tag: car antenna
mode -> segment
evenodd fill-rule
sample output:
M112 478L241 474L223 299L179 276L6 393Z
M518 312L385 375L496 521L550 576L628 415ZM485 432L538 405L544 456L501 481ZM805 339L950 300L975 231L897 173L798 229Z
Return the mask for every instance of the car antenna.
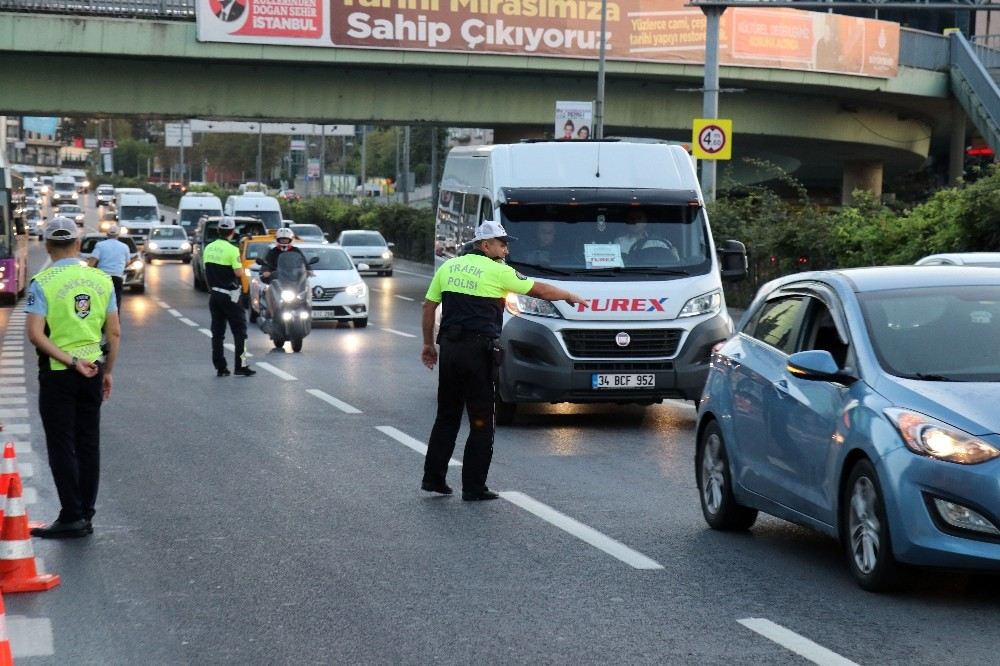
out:
M603 142L598 141L597 160L597 170L594 177L600 178L601 174L600 173L600 163L601 143Z

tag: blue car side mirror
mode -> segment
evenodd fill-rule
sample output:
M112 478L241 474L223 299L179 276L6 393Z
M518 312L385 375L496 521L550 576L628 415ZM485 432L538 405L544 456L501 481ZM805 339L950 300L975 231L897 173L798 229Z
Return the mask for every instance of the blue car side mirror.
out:
M789 373L800 379L815 381L830 381L848 385L855 382L858 378L849 372L839 367L830 352L823 350L809 350L795 353L789 356L786 367Z

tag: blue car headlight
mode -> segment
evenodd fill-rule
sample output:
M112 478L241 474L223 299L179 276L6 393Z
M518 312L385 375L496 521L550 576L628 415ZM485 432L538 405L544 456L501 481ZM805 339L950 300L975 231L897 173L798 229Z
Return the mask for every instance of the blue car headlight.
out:
M918 454L944 461L967 465L983 463L1000 456L1000 450L986 442L959 429L920 413L898 408L887 408L883 412L897 427L907 448Z

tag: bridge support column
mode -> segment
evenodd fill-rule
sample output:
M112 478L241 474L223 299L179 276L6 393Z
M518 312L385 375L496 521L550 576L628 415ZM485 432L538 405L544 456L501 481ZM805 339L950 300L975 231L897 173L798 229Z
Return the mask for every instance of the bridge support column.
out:
M964 111L958 103L954 103L952 110L952 119L949 152L948 186L953 186L964 177L964 165L965 159L967 119Z
M883 183L883 163L879 161L847 161L844 166L842 185L842 194L841 201L842 205L850 205L854 204L853 191L858 190L866 190L881 198Z

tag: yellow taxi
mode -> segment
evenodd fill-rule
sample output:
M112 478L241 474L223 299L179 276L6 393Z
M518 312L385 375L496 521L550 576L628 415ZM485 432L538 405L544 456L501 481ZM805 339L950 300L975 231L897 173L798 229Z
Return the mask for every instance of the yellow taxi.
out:
M250 280L249 269L256 264L256 260L259 258L263 259L269 250L275 243L275 238L273 234L259 235L244 237L240 242L240 258L244 271L242 278L242 292L245 300L249 296L250 284Z

